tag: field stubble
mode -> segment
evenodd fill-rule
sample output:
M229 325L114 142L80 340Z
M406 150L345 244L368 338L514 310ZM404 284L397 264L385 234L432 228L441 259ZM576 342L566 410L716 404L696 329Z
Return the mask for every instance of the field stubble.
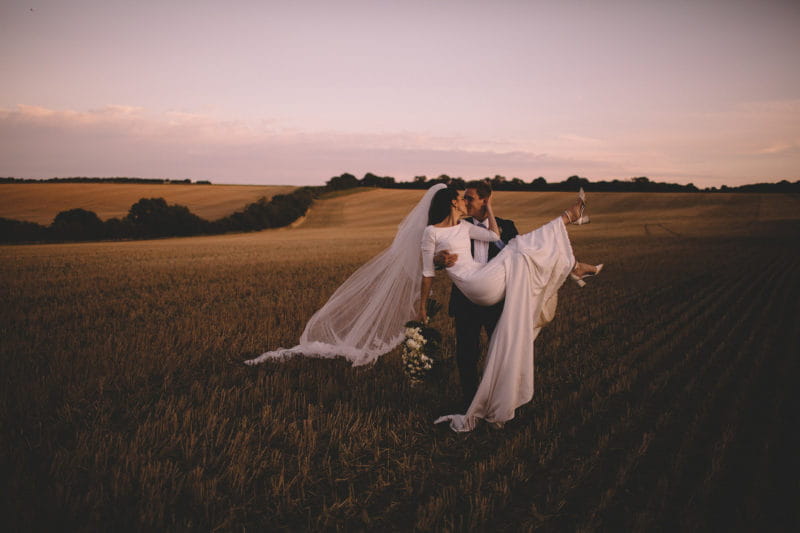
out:
M536 395L501 432L482 427L464 436L431 424L436 416L456 410L460 396L455 366L447 360L442 381L411 389L403 379L397 350L367 368L353 368L341 360L300 359L250 368L241 361L270 348L294 345L307 319L351 272L386 245L402 215L420 194L413 191L374 191L318 202L300 228L241 235L117 243L0 247L2 393L0 407L4 518L12 528L123 529L309 528L457 530L465 529L638 530L791 528L797 524L797 415L789 404L798 375L799 220L796 195L607 194L590 196L592 225L569 229L578 258L608 265L584 290L569 284L561 290L557 316L536 341ZM571 199L568 194L498 193L497 209L524 230L545 222ZM445 356L453 356L453 332L449 317L439 316L433 324L443 330ZM438 300L446 302L450 284L440 277L434 285Z

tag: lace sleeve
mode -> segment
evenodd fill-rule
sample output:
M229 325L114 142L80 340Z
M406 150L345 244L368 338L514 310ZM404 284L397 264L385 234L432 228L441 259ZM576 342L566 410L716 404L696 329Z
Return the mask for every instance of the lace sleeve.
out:
M435 277L435 271L433 257L435 252L436 238L433 226L427 226L424 231L421 244L422 262L422 275L425 277Z

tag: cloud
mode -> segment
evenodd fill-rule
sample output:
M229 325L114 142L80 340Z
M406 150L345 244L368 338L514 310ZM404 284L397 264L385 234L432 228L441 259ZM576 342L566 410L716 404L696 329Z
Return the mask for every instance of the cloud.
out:
M521 143L423 135L414 132L380 133L307 132L285 129L270 121L249 123L222 120L204 115L172 112L155 114L141 108L126 106L109 106L83 112L21 105L14 109L0 109L0 174L22 177L43 177L77 175L96 176L187 177L227 182L321 184L330 177L345 171L361 174L369 171L405 179L421 174L432 176L444 173L471 178L497 174L532 179L542 174L554 179L601 168L604 172L619 171L606 162L559 157L518 149Z
M800 140L796 134L800 129L800 100L742 102L718 109L679 113L667 111L643 116L638 123L606 130L608 137L595 151L588 146L581 152L589 157L608 158L630 169L639 169L633 175L646 175L652 178L671 179L681 182L692 181L698 185L740 184L788 179L793 181L800 178Z
M558 135L557 139L561 140L576 144L593 145L597 145L603 143L602 139L568 133Z
M234 121L201 114L176 112L156 113L137 107L114 105L86 111L48 109L40 106L22 105L12 109L0 109L0 176L35 177L70 176L129 176L207 179L222 183L319 184L345 171L361 176L368 171L405 180L424 174L430 177L444 173L469 179L499 174L529 181L542 175L552 182L576 173L593 179L618 179L646 175L653 179L710 184L796 179L800 153L796 125L800 103L794 102L744 104L724 112L662 117L662 123L642 124L639 130L604 131L602 135L568 132L537 139L481 139L462 136L439 136L415 132L349 133L337 131L304 131L287 128L273 120Z
M761 155L797 155L800 151L800 140L796 140L792 142L781 142L759 149L754 153Z

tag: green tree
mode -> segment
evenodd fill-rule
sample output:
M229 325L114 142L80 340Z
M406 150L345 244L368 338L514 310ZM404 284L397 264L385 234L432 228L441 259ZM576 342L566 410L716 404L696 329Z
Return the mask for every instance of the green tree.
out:
M358 179L354 175L347 173L343 173L342 175L330 178L326 183L326 187L331 190L340 190L358 187L360 183Z
M90 240L102 238L104 235L104 224L94 212L79 208L60 212L57 214L50 228L54 236L60 240Z
M179 205L168 205L163 198L143 198L131 206L127 217L135 226L139 236L151 237L156 236L184 236L202 233L206 231L208 224L205 220L190 212L187 207Z

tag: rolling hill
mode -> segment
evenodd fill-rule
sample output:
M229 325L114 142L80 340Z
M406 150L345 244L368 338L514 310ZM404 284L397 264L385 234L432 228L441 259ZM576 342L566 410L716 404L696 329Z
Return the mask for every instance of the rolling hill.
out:
M184 205L197 215L208 220L214 220L230 214L263 196L268 199L275 195L288 193L296 187L289 186L153 184L81 183L20 183L16 184L0 184L0 217L33 222L45 225L50 224L55 216L62 211L77 208L93 211L103 220L114 217L122 217L126 215L131 205L142 198L164 198L168 203Z

